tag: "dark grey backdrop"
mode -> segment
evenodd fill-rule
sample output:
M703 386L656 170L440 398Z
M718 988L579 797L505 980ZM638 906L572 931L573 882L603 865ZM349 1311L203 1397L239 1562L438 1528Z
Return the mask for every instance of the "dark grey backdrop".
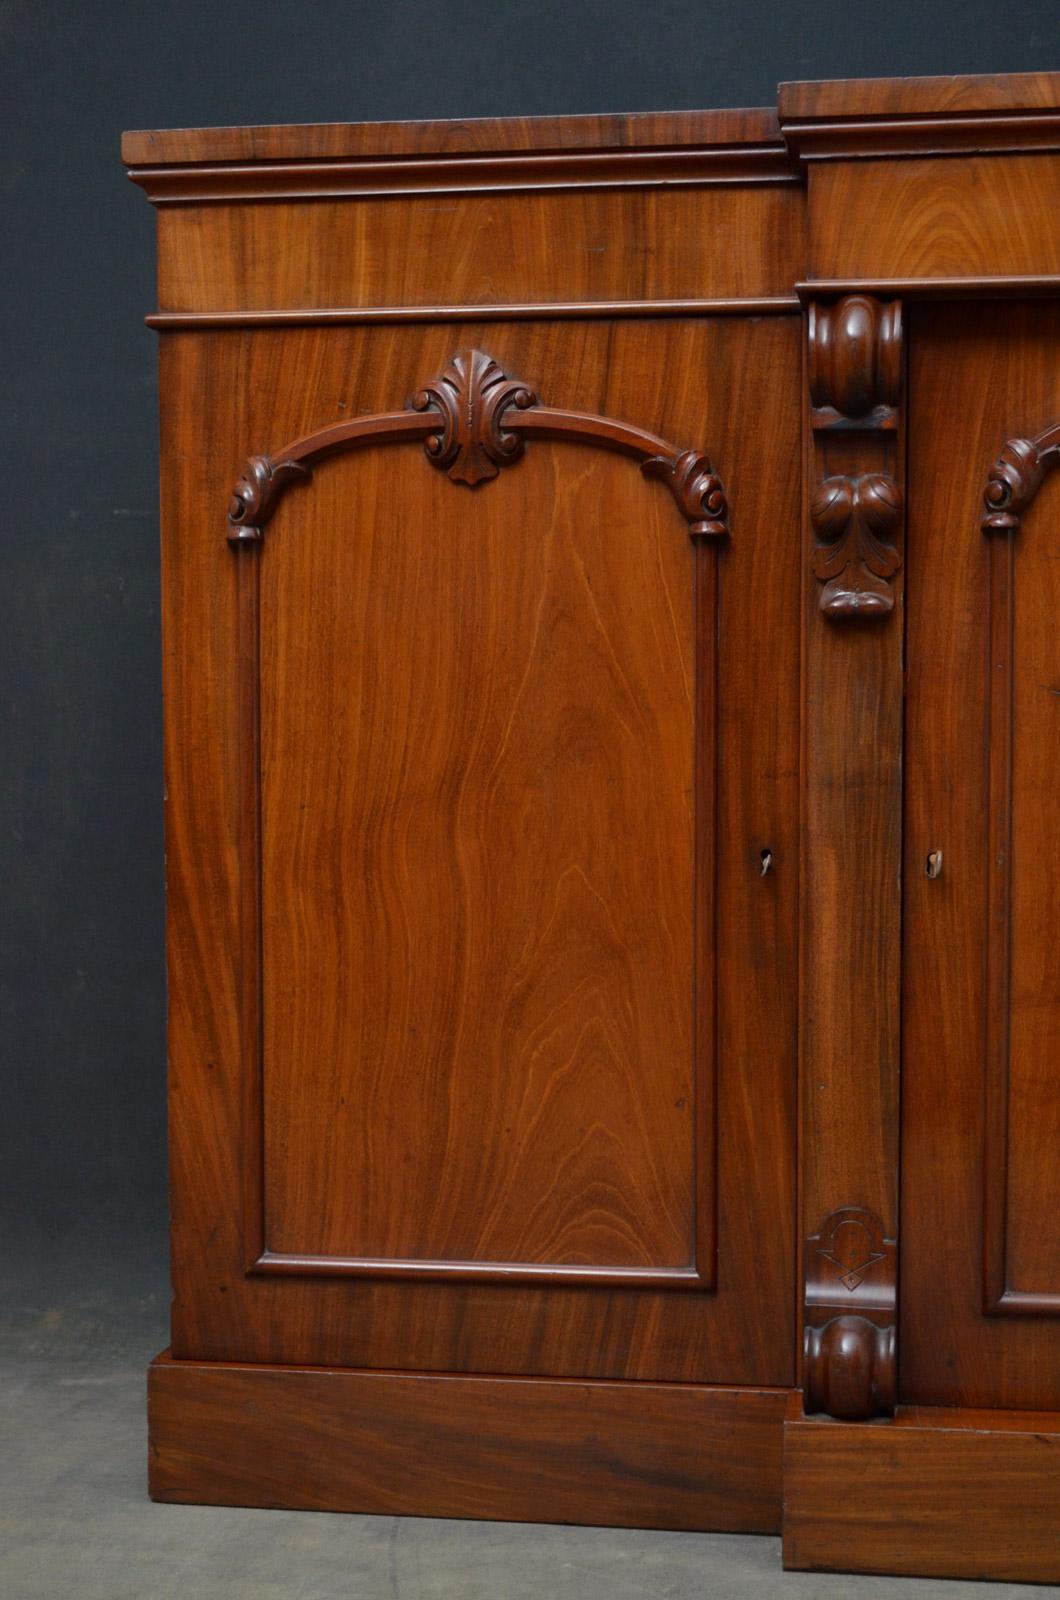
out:
M140 321L153 305L153 212L123 176L118 147L122 128L227 123L383 119L772 104L777 80L810 77L1034 70L1060 66L1056 0L888 0L883 4L652 0L287 0L0 0L0 195L2 444L0 498L0 1297L20 1275L53 1277L52 1310L75 1277L86 1302L116 1275L164 1271L165 1232L163 919L154 338Z

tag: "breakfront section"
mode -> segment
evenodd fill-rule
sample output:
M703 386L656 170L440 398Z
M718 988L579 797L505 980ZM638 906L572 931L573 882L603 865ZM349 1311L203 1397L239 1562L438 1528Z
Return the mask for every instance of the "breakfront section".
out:
M1060 264L1048 207L1060 194L1057 82L1041 78L786 86L774 111L127 134L124 157L158 210L163 582L173 1307L171 1347L150 1370L151 1493L163 1501L779 1532L789 1565L1019 1577L1060 1576L1060 1233L1060 993L1055 835L1060 778L1059 550L1049 469L1060 453ZM983 1519L983 1482L1001 1472L1005 1487Z
M778 1527L782 1408L796 1375L795 1184L799 706L800 313L790 290L802 233L801 194L778 136L723 116L703 122L709 148L689 148L683 127L572 125L589 143L636 148L539 155L556 131L517 124L465 130L301 130L299 162L282 161L292 130L250 137L254 161L137 172L159 204L167 799L174 1304L171 1354L154 1372L154 1489L166 1497L679 1526ZM413 137L468 150L386 160L389 142ZM637 146L667 134L679 146L665 157Z

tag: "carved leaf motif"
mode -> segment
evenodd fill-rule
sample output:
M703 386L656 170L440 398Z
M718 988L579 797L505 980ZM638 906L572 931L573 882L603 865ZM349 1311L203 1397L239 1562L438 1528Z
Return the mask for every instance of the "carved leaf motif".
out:
M825 585L819 604L823 611L836 617L890 613L895 600L888 581L901 565L898 551L889 539L900 523L903 501L896 481L887 474L869 474L858 477L838 476L825 479L815 488L810 508L814 529L823 542L813 553L813 572Z
M497 476L499 467L519 459L525 447L522 436L502 430L503 412L513 404L524 409L537 403L537 396L518 380L509 379L494 359L475 349L458 353L438 378L432 380L408 400L409 408L422 412L434 407L441 413L441 431L428 435L424 446L433 464L446 469L451 480L473 486Z
M458 353L440 375L414 394L403 410L359 415L289 443L276 457L252 456L236 485L229 506L229 540L236 544L259 539L286 485L309 478L313 466L331 455L372 444L421 441L432 464L447 470L451 480L473 487L497 476L500 466L515 462L523 453L527 436L575 441L618 450L637 459L646 473L666 483L694 538L727 533L727 507L723 487L705 454L671 445L666 439L619 419L540 405L537 395L522 382L508 377L493 358L475 349Z

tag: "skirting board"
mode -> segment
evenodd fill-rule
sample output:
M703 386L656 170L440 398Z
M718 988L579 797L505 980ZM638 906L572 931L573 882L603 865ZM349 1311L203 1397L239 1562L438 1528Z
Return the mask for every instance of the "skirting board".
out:
M150 1493L155 1500L241 1506L674 1529L776 1533L780 1528L782 1431L788 1390L686 1385L444 1375L174 1361L166 1352L149 1371Z
M791 1569L1050 1583L1060 1582L1060 1414L919 1407L900 1408L895 1419L865 1423L835 1422L803 1417L793 1402L784 1428L784 1565Z

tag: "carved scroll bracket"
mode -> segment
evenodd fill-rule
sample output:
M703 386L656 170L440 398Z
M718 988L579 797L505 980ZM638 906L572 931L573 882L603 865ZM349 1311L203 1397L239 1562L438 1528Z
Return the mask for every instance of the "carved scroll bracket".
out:
M807 1414L823 1413L840 1420L857 1420L893 1414L896 1401L896 1242L884 1237L880 1220L863 1208L845 1208L830 1214L806 1244L806 1294L804 1324L804 1404Z
M1036 495L1048 471L1060 462L1060 423L1056 423L1031 438L1013 438L1005 443L989 474L983 498L985 510L981 525L985 533L1014 534L1019 531L1022 519Z
M257 541L287 487L309 481L314 465L332 454L370 444L422 441L429 461L457 483L476 488L522 457L528 437L562 439L614 449L639 461L644 475L658 479L668 488L694 540L727 533L727 506L723 487L706 454L677 446L636 426L607 417L543 406L532 388L506 375L496 361L477 349L458 353L440 374L415 392L403 410L357 417L296 440L269 456L252 456L234 488L228 511L229 539L234 544Z
M808 372L815 486L810 495L810 518L817 542L812 555L812 571L824 586L819 602L822 611L832 619L861 619L888 615L894 608L893 578L901 566L898 542L904 508L900 479L900 418L902 394L902 323L900 302L882 302L864 294L852 294L831 305L810 304L808 315Z

